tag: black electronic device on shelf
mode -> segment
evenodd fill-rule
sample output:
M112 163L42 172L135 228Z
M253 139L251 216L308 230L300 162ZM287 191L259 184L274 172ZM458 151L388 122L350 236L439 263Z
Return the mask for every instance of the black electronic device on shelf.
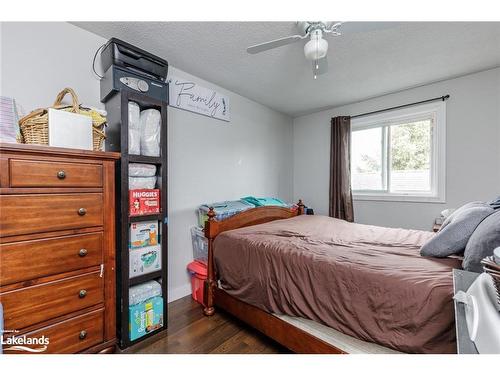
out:
M121 90L127 89L136 92L142 93L162 101L168 101L168 84L165 82L168 74L168 63L167 61L140 48L123 41L116 38L112 38L103 46L100 56L102 68L105 72L101 80L101 85L100 94L102 102L106 102L111 95Z
M142 93L153 98L163 101L168 101L168 85L166 82L158 80L138 74L130 70L113 64L105 73L101 80L100 91L101 102L106 102L110 96L121 90L130 90L135 92Z
M140 48L123 41L116 38L111 38L102 49L101 56L102 70L107 71L113 65L126 69L139 75L148 77L155 80L161 81L165 81L168 73L168 63L167 61Z
M110 91L102 100L105 105L107 116L106 141L105 146L107 151L116 151L121 153L121 158L117 168L116 177L116 197L117 267L117 333L119 345L122 349L128 347L166 330L168 321L167 270L168 217L167 194L167 115L168 97L147 95L151 92L141 92L125 87L119 87ZM152 330L146 330L142 336L133 338L130 329L131 310L129 304L129 288L153 280L160 283L163 303L161 324L156 324ZM157 245L161 246L161 269L131 277L130 265L132 250L130 228L134 224L148 221L157 222L159 235ZM132 101L142 111L153 109L160 113L159 156L136 155L129 152L129 105ZM156 213L149 213L139 216L130 216L129 179L129 167L130 163L139 163L155 165L157 181L155 187L159 192L159 199L160 211ZM127 69L113 65L121 55L115 53L108 71L119 69L127 73ZM142 319L147 320L152 317L147 314L138 320L139 324L143 324ZM104 78L101 82L101 92L108 83ZM111 46L117 41L113 39L107 44ZM146 53L149 59L154 55Z

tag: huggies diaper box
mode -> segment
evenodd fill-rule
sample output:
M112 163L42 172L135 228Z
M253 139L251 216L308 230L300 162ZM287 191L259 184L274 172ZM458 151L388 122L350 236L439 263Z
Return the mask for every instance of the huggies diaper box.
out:
M161 248L161 245L151 246L135 249L129 249L129 278L131 278L145 274L157 271L161 269Z
M129 307L129 328L130 340L135 340L163 326L163 298L159 296L146 300L146 301Z
M158 245L159 241L158 242L159 235L158 237L159 230L158 221L148 221L133 223L131 223L130 228L130 247L135 248Z
M138 189L134 190L129 190L129 210L130 216L147 215L158 213L160 212L160 189Z

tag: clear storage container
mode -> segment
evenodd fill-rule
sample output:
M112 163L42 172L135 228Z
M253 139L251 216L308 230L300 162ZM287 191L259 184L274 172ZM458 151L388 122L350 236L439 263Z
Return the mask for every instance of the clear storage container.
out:
M203 229L199 227L193 226L191 229L192 242L193 250L193 259L200 262L207 264L208 254L208 239L204 235Z
M232 216L238 213L255 207L255 205L241 200L236 201L227 201L201 205L198 210L198 222L201 227L204 227L205 221L208 220L208 212L210 207L213 207L216 214L215 219L218 220L222 220Z

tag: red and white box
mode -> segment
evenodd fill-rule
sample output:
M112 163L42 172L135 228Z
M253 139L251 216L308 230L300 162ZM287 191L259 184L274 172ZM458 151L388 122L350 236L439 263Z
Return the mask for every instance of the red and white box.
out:
M129 190L129 210L130 216L135 216L155 214L160 212L160 189L137 189L135 190Z

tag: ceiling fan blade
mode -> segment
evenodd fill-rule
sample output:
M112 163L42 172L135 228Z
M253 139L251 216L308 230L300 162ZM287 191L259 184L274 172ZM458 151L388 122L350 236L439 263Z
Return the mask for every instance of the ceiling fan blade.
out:
M338 28L341 34L345 35L349 34L366 32L384 30L393 28L398 26L401 22L359 22L343 22Z
M296 42L303 39L308 35L303 36L299 35L294 35L263 43L251 46L247 48L247 52L251 54L255 54L261 52L271 49L279 47Z
M328 61L326 56L323 58L312 62L313 74L316 75L325 74L328 70Z

